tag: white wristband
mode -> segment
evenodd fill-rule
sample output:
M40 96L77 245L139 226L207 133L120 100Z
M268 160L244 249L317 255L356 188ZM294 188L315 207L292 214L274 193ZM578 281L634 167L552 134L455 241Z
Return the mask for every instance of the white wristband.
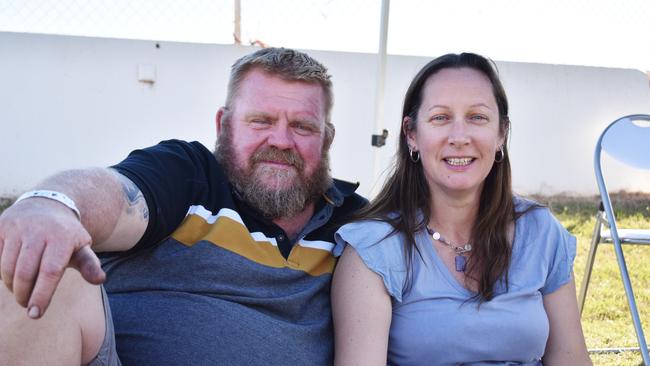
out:
M15 202L16 203L27 198L38 197L46 198L57 201L63 204L72 210L77 216L81 220L80 212L76 206L75 202L66 195L62 193L54 191L46 190L36 190L27 192L21 195Z

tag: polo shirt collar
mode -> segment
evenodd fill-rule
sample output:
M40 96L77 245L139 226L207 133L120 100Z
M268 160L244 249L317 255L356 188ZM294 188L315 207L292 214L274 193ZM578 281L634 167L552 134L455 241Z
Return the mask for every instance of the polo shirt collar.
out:
M336 207L340 207L343 203L345 198L350 196L354 194L356 190L359 186L359 183L352 183L340 180L334 179L333 183L327 191L323 195L323 199L328 203Z

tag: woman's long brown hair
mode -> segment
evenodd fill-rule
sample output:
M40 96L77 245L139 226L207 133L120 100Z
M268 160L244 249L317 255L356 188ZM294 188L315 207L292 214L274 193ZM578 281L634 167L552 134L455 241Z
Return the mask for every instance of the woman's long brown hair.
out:
M473 225L470 242L474 244L468 262L467 273L475 275L478 285L477 297L480 302L492 300L496 282L503 277L507 290L511 248L507 235L509 225L515 220L516 216L511 185L511 167L508 154L507 139L510 127L507 98L493 62L479 55L471 53L449 54L436 58L423 67L413 79L405 95L402 118L409 117L412 122L408 128L417 129L417 114L422 102L422 92L427 79L442 69L451 68L471 68L484 74L491 82L499 113L499 128L504 140L502 161L494 164L485 181L481 193L478 214ZM386 221L391 224L395 233L401 233L405 241L405 252L408 271L407 280L407 290L412 282L412 261L414 250L419 252L415 243L415 233L425 229L430 219L432 197L420 162L414 163L409 156L409 149L405 134L401 133L393 170L379 193L366 208L359 212L356 218ZM419 218L418 212L423 213Z

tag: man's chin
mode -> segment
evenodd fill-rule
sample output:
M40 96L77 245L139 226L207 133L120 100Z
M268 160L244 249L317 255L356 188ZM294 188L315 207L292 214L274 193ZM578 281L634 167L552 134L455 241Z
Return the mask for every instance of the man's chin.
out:
M258 185L262 187L266 190L270 192L284 192L291 191L297 189L295 179L260 179Z
M255 175L254 173L253 179L266 188L270 190L285 190L292 189L296 184L299 179L297 172L293 169L285 169L277 170L265 169L261 171L258 170Z

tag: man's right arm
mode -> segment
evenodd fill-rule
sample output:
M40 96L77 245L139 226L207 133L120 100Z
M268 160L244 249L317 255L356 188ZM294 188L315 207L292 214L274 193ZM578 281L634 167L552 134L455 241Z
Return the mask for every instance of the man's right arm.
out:
M136 185L127 178L111 169L98 168L94 169L68 171L53 175L35 188L62 192L74 201L81 214L81 221L72 210L59 202L45 198L36 197L23 200L6 209L0 217L0 276L21 306L27 307L30 317L38 318L44 313L66 268L70 266L77 268L88 282L98 284L103 282L105 277L97 257L93 251L123 251L132 248L142 237L148 225L149 213L144 197Z

